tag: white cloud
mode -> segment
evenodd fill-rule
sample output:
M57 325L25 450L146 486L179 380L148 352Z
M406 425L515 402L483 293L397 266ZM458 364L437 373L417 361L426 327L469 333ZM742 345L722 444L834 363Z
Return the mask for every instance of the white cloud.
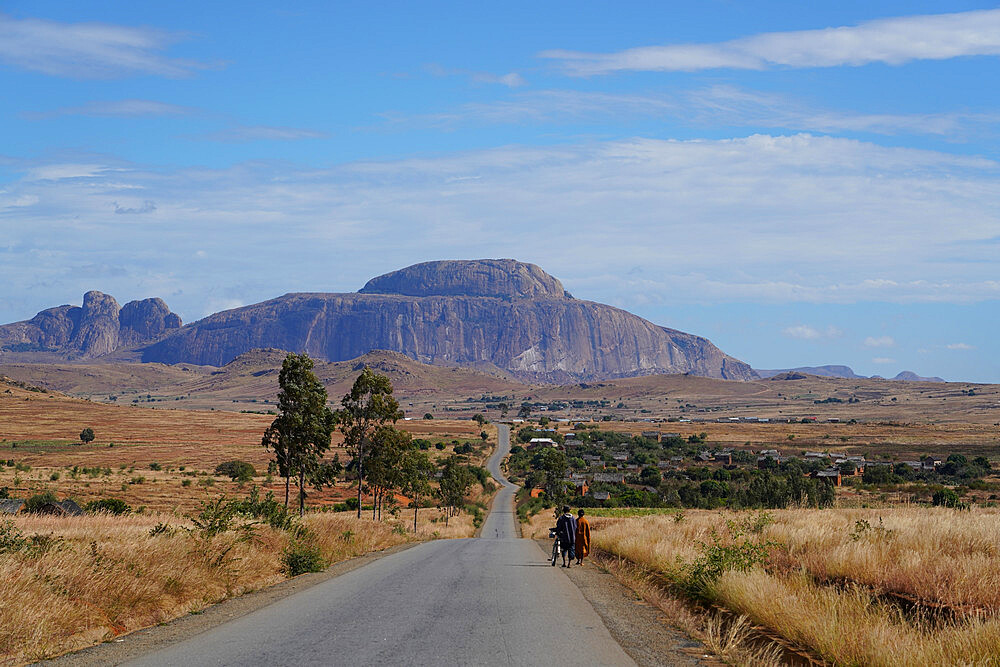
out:
M383 114L391 126L424 126L447 128L465 124L600 123L613 119L618 123L647 118L669 118L693 126L727 126L778 128L825 132L863 132L887 135L912 134L948 137L948 141L959 141L984 134L1000 123L1000 114L957 112L918 114L877 114L831 109L814 108L786 95L753 91L726 85L717 85L706 88L666 93L629 94L568 90L542 90L517 93L508 99L468 103L453 110L412 116Z
M966 351L975 350L975 346L962 342L958 342L960 343L955 343L946 345L946 348L950 350Z
M26 180L56 180L97 177L109 170L105 165L95 164L57 163L42 166L30 169L27 174Z
M864 341L864 346L871 348L886 348L893 347L897 344L893 337L886 335L882 336L876 337L869 336Z
M150 100L136 99L127 99L108 101L94 101L78 106L64 107L50 111L42 112L32 112L24 115L31 119L42 119L68 115L120 117L165 116L187 115L198 112L197 109Z
M1000 55L1000 9L947 14L897 17L867 21L857 25L810 30L765 33L718 43L684 44L633 48L615 53L591 53L562 50L542 51L541 57L558 60L568 73L585 76L623 71L693 71L721 68L761 70L773 67L812 67L859 66L874 63L897 65L914 60L937 60L980 55Z
M872 359L872 362L876 364L889 364L896 363L896 359L885 357L877 357Z
M828 326L824 329L820 329L806 324L800 324L785 328L782 332L785 336L803 340L816 340L840 337L843 334L841 330L832 326Z
M78 268L81 259L129 269L119 292L134 293L147 272L174 275L181 313L201 314L205 290L249 303L280 291L357 289L373 275L418 261L444 257L514 257L536 263L561 278L577 296L608 301L640 291L647 304L724 303L980 302L1000 299L994 239L1000 235L1000 167L990 160L827 137L754 135L730 140L663 141L644 138L549 147L510 147L377 162L357 162L321 169L255 162L225 168L151 169L106 158L19 166L25 177L4 185L3 201L36 202L30 206L0 209L0 239L19 250L0 261L0 281L10 293L38 298L39 310L85 290L89 277ZM123 209L141 209L147 200L157 207L137 225L135 217L111 214L115 201ZM73 286L42 300L40 286ZM213 261L197 262L193 249L203 250ZM212 292L234 284L240 291L223 295ZM828 336L826 324L802 322Z
M150 74L171 77L185 76L206 65L194 61L167 57L161 53L172 43L181 39L179 35L149 28L139 28L99 23L66 23L32 18L18 19L0 14L0 63L49 75L82 78L115 78L125 76Z

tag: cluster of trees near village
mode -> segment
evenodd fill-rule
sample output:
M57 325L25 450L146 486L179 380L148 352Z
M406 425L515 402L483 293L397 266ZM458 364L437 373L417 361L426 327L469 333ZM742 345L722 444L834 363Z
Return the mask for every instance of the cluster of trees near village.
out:
M367 492L373 499L373 513L380 512L387 499L397 492L411 499L414 510L414 531L417 525L417 510L422 499L434 493L450 515L457 513L473 482L486 483L487 473L483 468L462 464L454 455L444 461L436 489L431 485L439 469L408 433L394 427L403 414L395 398L390 380L366 367L356 379L350 392L343 397L340 410L329 408L326 389L313 372L313 361L305 354L291 354L285 358L279 376L278 415L262 436L262 445L275 456L271 465L285 481L285 507L289 505L291 484L296 485L299 515L304 514L307 486L320 487L333 485L339 475L346 473L357 482L356 516L361 517L363 493ZM330 460L325 459L335 430L340 430L350 459L345 466L336 455Z

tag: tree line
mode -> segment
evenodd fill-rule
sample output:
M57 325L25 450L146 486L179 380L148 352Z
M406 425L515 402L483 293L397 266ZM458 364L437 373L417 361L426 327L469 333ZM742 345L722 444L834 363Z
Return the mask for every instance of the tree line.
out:
M357 517L361 518L363 493L368 493L372 499L373 518L379 516L388 499L397 491L411 499L414 510L414 532L417 527L417 510L421 500L436 492L431 482L439 470L428 455L415 445L410 434L394 427L403 414L396 399L389 378L365 367L336 410L329 408L327 390L313 372L314 364L308 355L291 353L286 356L279 374L278 414L263 435L262 446L274 455L273 465L285 482L285 508L289 506L292 481L296 485L299 515L304 515L307 485L316 488L332 486L340 473L346 473L357 482ZM461 463L453 455L444 463L436 493L448 516L458 513L472 484L482 476L479 470ZM349 459L345 466L336 455L331 461L326 459L335 429L342 434Z

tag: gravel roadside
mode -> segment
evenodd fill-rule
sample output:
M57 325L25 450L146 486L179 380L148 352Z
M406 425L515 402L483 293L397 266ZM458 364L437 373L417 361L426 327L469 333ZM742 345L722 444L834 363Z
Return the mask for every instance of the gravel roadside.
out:
M596 611L614 638L640 667L650 667L666 665L677 666L712 666L724 664L706 652L703 645L667 625L661 612L640 599L612 575L585 559L583 567L553 568L554 577L559 571L569 577ZM545 560L551 549L551 542L547 540L534 540L540 549L539 559Z

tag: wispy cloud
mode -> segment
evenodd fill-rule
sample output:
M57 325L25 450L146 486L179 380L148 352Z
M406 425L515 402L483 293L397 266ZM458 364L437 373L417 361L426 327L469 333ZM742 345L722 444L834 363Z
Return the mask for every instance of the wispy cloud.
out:
M186 59L168 57L162 53L172 44L182 39L181 35L151 28L122 26L103 23L67 23L32 18L18 19L0 13L0 64L57 76L91 79L115 78L136 75L155 75L169 77L184 77L199 69L207 68L206 64Z
M782 332L787 337L803 340L817 340L835 338L842 335L842 331L836 327L828 326L823 329L804 324L786 327Z
M121 293L134 293L146 272L175 276L170 288L185 293L176 303L192 315L201 314L206 285L253 285L226 296L251 302L282 289L327 290L358 289L371 275L435 257L516 257L537 263L564 280L577 296L614 302L640 291L648 307L684 303L852 303L857 301L978 303L1000 299L996 256L983 260L975 249L979 240L996 238L1000 229L1000 166L987 159L828 137L755 135L727 140L664 141L644 138L543 147L517 146L383 161L357 162L321 169L255 162L224 168L150 168L97 157L49 164L5 165L23 176L4 185L0 200L31 205L0 208L3 244L22 249L0 261L0 280L12 294L39 295L42 284L78 288L80 258L129 268L131 279L121 279ZM141 210L147 200L157 206L136 225L132 216L111 214L115 207ZM832 333L824 322L790 321L781 326L805 325L825 336ZM66 294L54 288L40 306L65 302ZM194 249L203 250L213 261L195 264ZM295 265L295 283L281 267ZM330 252L339 252L336 268L329 266Z
M513 88L524 86L527 82L518 72L510 72L503 74L471 70L460 68L447 68L435 63L424 65L424 70L434 76L440 77L457 76L465 77L476 83L498 84Z
M94 101L81 105L58 108L50 111L28 112L23 115L30 119L42 119L73 115L107 117L177 116L199 113L198 109L151 100L135 99L107 101Z
M118 202L113 202L114 213L121 215L135 215L151 213L156 211L157 207L155 202L151 200L145 200L141 205L133 207L120 206Z
M976 350L975 346L963 342L959 342L946 345L946 348L950 350L963 351L967 351Z
M193 138L210 141L233 143L242 143L256 141L293 141L309 139L321 139L330 136L325 132L301 128L273 126L238 126L194 137Z
M896 363L895 359L887 357L876 357L872 359L873 363L882 365Z
M869 336L864 341L864 346L870 348L885 348L894 347L896 344L895 338L887 335L876 337Z
M624 71L693 71L722 68L760 70L775 67L812 67L859 66L874 63L897 65L916 60L936 60L979 55L1000 55L1000 9L947 14L896 17L869 21L856 25L811 30L765 33L718 43L677 44L634 48L614 53L592 53L563 50L550 50L540 53L541 57L558 60L567 73L584 76Z
M670 119L692 126L766 127L802 131L835 132L860 132L888 135L908 134L945 136L951 141L963 140L992 131L1000 124L1000 113L951 112L918 114L883 114L834 109L815 108L789 95L759 92L726 85L705 88L664 93L656 92L630 94L567 90L547 90L520 92L508 99L465 104L453 110L412 116L386 114L385 118L393 126L423 126L448 129L462 125L586 123L603 123L613 119L618 124L651 118Z

